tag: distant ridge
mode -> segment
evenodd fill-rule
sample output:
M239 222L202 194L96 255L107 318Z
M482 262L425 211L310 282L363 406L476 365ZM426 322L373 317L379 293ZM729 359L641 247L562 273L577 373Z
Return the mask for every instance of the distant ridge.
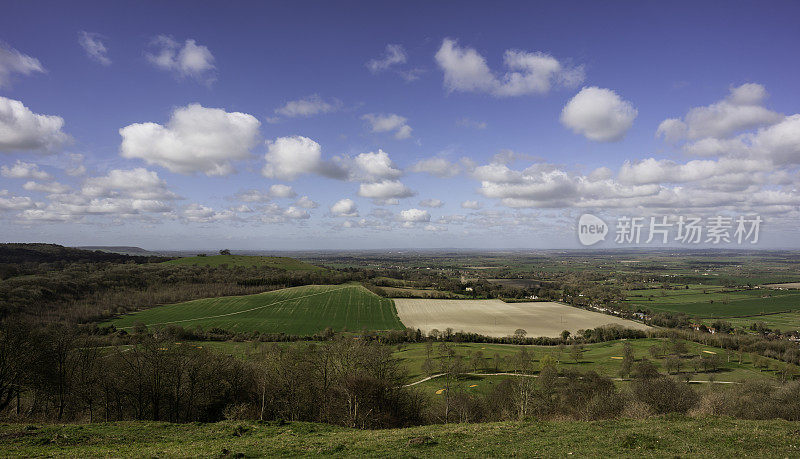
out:
M168 258L156 256L156 254L135 248L143 252L135 253L124 253L84 248L67 247L55 244L41 243L0 243L0 264L33 263L52 263L56 262L81 263L95 263L99 262L122 263L130 262L139 263L145 263L168 260Z
M144 255L153 256L158 255L158 253L137 247L131 246L78 246L77 249L94 251L98 251L129 255Z

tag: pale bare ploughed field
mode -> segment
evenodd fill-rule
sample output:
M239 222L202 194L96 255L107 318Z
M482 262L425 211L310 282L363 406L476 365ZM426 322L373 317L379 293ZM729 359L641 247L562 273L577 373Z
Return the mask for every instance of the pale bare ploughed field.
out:
M765 287L777 289L781 288L790 289L800 289L800 282L794 282L792 283L767 284L764 285Z
M625 327L644 330L650 328L645 325L625 319L551 302L506 303L500 300L450 300L428 299L394 299L399 317L405 326L427 333L434 329L442 331L449 327L456 331L472 332L487 336L502 337L513 335L517 329L524 329L529 337L557 337L564 329L574 333L581 329L587 329L609 324L617 324Z

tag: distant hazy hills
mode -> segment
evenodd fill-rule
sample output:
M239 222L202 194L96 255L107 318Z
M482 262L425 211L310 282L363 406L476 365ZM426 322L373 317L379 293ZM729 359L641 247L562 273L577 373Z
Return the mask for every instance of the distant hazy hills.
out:
M82 248L66 247L56 244L34 243L0 243L0 264L35 263L78 262L102 262L123 263L131 261L138 263L143 263L166 260L167 258L158 257L156 253L147 251L136 247L118 247L114 249L125 249L120 251L109 250L113 248L86 247Z
M80 246L74 248L85 250L94 251L98 251L121 254L132 255L154 256L159 255L159 253L132 246Z

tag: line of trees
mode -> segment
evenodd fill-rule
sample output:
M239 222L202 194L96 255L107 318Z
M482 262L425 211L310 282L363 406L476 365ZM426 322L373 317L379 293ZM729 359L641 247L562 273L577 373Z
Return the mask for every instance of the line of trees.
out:
M137 335L129 345L109 347L99 346L74 328L57 325L45 327L5 322L0 328L0 413L9 420L75 421L158 420L174 422L215 421L227 418L273 419L318 421L363 428L403 426L421 423L420 396L403 386L406 378L390 348L374 342L347 339L318 343L301 343L292 347L270 342L244 360L233 356L213 352L201 345L178 341L167 333Z

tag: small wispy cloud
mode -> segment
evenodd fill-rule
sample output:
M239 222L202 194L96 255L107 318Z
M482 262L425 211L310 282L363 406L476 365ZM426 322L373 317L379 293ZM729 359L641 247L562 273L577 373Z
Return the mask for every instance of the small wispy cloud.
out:
M108 49L103 41L103 37L99 34L91 32L81 31L79 34L78 41L87 54L87 56L105 66L111 65L112 61L107 56Z

